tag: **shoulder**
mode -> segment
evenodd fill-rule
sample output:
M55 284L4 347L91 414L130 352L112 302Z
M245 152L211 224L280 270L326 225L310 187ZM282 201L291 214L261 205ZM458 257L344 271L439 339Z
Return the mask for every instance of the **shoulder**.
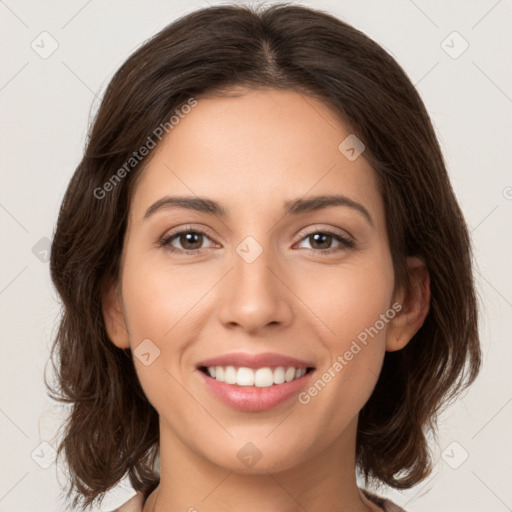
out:
M368 499L382 508L384 512L407 512L403 509L390 500L374 494L363 488L360 489L363 493Z
M138 491L135 496L113 511L114 512L142 512L144 504L144 498L142 493Z

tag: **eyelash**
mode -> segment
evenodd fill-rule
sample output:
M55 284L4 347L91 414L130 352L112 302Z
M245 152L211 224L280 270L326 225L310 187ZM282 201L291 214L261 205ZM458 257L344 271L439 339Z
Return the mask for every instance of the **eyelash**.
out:
M190 227L189 227L165 236L159 240L158 245L173 253L179 253L189 255L191 256L204 253L203 252L209 248L191 250L179 249L173 248L170 244L172 240L184 234L188 234L192 233L202 235L210 239L207 233L201 230ZM331 236L337 241L341 243L342 247L326 249L306 249L309 251L322 254L333 254L345 250L355 248L355 243L351 240L339 234L329 230L316 230L306 234L301 238L300 242L309 237L316 234L321 234Z

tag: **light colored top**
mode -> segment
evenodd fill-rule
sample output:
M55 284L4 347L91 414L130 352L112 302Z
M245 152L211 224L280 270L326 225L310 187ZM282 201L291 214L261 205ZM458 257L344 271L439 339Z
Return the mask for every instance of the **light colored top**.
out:
M381 507L384 512L407 512L390 500L371 493L365 489L361 489L364 495L371 501ZM136 495L119 507L113 512L143 512L144 498L142 493L138 491Z

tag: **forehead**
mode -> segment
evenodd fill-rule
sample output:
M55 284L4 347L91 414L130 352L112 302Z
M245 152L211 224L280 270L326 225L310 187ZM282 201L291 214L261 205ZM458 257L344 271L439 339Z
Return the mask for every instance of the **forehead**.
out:
M196 106L184 115L157 147L138 182L132 201L131 212L136 219L142 218L147 207L165 195L193 195L210 197L226 205L227 212L243 209L257 211L264 209L281 208L284 201L302 196L339 193L366 205L375 219L382 215L382 201L379 195L374 171L362 156L351 162L338 147L351 134L350 127L344 124L329 106L318 100L293 91L281 91L269 89L248 92L230 97L212 97L198 98Z

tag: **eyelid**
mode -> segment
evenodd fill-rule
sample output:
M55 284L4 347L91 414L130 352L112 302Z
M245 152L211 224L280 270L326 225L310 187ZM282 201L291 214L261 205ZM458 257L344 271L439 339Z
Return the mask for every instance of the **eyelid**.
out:
M308 230L300 233L300 242L304 237L314 233L320 232L339 235L344 238L348 238L355 243L356 238L347 230L331 226L327 227L324 227L320 225L315 225L304 229Z
M172 229L164 234L161 238L164 239L168 238L172 236L180 233L184 231L188 232L189 231L201 233L206 234L209 238L213 238L212 232L207 228L202 226L196 227L191 224L185 224Z

